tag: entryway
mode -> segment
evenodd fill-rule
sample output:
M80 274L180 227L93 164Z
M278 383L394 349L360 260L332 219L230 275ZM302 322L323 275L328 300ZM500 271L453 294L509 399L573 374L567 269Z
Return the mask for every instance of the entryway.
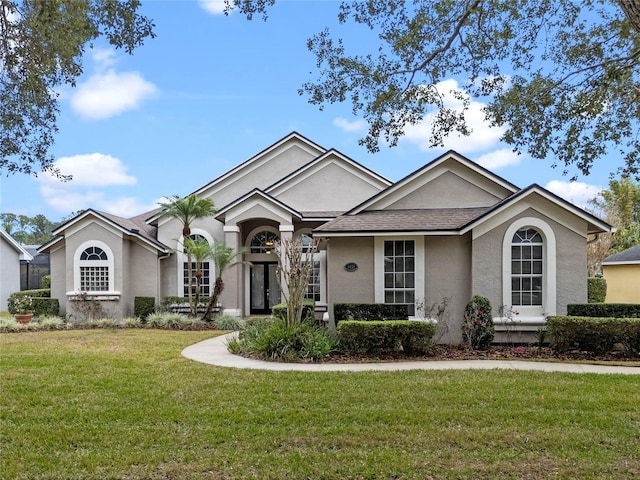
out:
M250 314L270 314L272 306L281 303L281 294L277 278L277 262L253 262L250 268Z

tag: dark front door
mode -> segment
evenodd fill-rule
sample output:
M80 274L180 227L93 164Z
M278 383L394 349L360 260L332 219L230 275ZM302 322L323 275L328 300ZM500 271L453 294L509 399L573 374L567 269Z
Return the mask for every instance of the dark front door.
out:
M275 305L281 302L281 295L279 286L277 280L277 262L254 262L251 267L250 282L251 299L250 310L250 314L266 314L271 313L271 308Z

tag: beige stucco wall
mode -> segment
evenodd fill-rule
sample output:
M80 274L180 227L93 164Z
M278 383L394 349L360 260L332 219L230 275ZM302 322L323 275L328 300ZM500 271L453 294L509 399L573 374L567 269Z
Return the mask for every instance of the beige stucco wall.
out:
M275 194L276 198L300 212L311 211L346 211L381 191L384 186L379 181L374 185L371 178L363 178L361 171L358 175L346 168L334 162L328 162L308 177L283 191Z
M10 294L20 290L20 254L15 248L6 241L4 237L0 236L0 311L7 311L7 300Z
M414 190L408 195L391 204L388 209L439 208L456 208L490 206L496 203L502 199L451 172L447 172Z
M587 287L586 248L586 221L583 225L584 236L581 235L548 217L533 208L529 208L499 225L495 228L473 240L472 255L472 276L471 291L472 295L479 295L487 297L491 301L494 316L498 316L500 305L511 305L511 299L503 299L502 288L502 246L505 233L510 224L517 219L525 217L533 217L542 219L551 227L554 233L556 242L556 314L561 315L566 313L566 306L570 303L586 303Z
M450 298L446 313L445 324L440 324L435 338L442 342L452 342L456 343L461 341L461 323L465 305L471 297L471 278L470 274L471 254L471 234L462 236L431 236L425 238L425 277L426 275L424 298L427 307L437 303L441 303L445 297ZM419 300L421 295L417 293Z
M121 299L124 307L123 312L124 316L133 316L134 297L139 296L146 296L156 298L156 306L159 302L157 285L158 279L158 262L156 253L148 248L134 242L127 242L127 251L125 264L129 267L128 272L124 275L125 281Z
M345 302L371 303L375 302L374 279L374 237L360 237L346 238L336 237L329 240L327 252L328 311L333 325L333 304ZM343 267L350 262L356 263L359 268L354 272L347 272Z
M633 303L640 304L640 264L619 264L615 265L602 265L603 275L607 283L606 303Z

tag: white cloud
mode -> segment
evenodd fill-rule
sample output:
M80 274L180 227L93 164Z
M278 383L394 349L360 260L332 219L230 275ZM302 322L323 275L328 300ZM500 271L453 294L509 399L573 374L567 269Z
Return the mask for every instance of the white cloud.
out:
M333 119L333 124L341 129L346 132L360 132L364 131L367 126L366 121L360 119L354 121L350 121L342 117L338 117Z
M58 168L63 175L73 175L73 180L65 184L76 187L126 185L134 185L138 182L136 178L126 173L127 168L120 160L110 155L98 153L93 153L60 158L54 162L54 166ZM48 174L39 177L41 181L50 185L56 185L61 182Z
M582 208L594 208L589 206L588 202L597 196L599 192L603 190L603 187L584 183L582 182L571 182L554 180L549 182L548 182L545 188L566 200Z
M118 73L110 69L105 72L92 75L87 81L79 85L71 98L72 109L81 117L92 120L99 120L108 118L138 107L143 101L157 92L157 86L147 81L138 72L128 72Z
M496 170L508 166L512 166L520 164L521 160L521 157L511 149L505 148L484 154L474 159L480 165L489 170Z
M226 7L224 0L198 0L198 2L203 9L210 13L218 15L223 14Z
M116 62L116 53L114 49L110 48L103 48L95 47L91 53L91 57L94 62L99 70L113 66Z
M127 174L127 167L118 159L109 155L98 153L59 158L55 163L62 173L72 175L73 179L68 182L61 182L48 174L43 174L38 177L40 184L40 191L45 203L55 210L65 214L85 208L92 208L128 218L137 214L157 207L156 202L149 204L141 203L137 198L127 195L128 188L137 184L137 177Z

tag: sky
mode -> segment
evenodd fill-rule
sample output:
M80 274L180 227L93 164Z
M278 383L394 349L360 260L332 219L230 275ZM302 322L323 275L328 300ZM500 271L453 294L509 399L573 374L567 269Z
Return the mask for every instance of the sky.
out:
M0 212L31 216L42 214L54 223L79 210L90 208L129 218L152 209L166 197L190 193L294 131L328 149L333 148L391 180L397 181L452 148L521 188L536 183L582 207L609 183L609 174L621 166L611 158L599 160L588 176L571 183L560 167L551 169L551 162L515 155L509 146L499 141L502 131L483 123L482 102L472 103L468 118L473 132L470 137L449 137L443 149L428 148L428 122L406 128L406 136L393 149L383 145L378 153L370 154L357 141L366 134L366 123L352 114L350 103L328 105L322 111L297 93L303 83L316 78L315 58L306 48L307 39L327 27L343 38L348 48L364 48L376 38L352 25L337 25L338 1L278 1L265 23L260 17L250 21L240 14L222 15L222 0L155 1L144 1L139 12L155 20L157 38L148 40L131 55L99 42L85 53L83 74L75 87L60 88L59 132L52 150L61 173L74 175L72 181L63 183L43 173L36 178L22 174L0 177ZM445 90L457 87L456 79L449 79L442 85Z

